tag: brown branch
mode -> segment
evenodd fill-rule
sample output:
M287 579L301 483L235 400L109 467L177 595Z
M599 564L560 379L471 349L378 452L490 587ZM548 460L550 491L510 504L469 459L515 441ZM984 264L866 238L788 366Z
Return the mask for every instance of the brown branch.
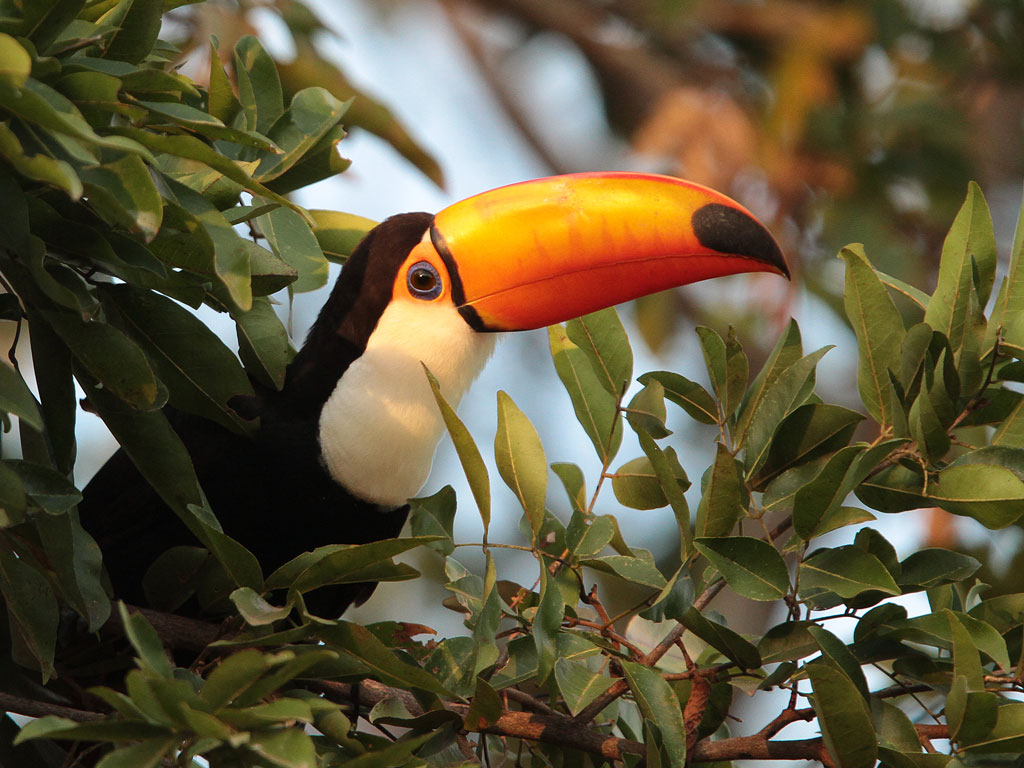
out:
M0 711L9 712L30 717L40 717L51 715L65 718L79 722L88 722L102 719L107 716L102 713L68 707L47 702L38 701L0 692Z

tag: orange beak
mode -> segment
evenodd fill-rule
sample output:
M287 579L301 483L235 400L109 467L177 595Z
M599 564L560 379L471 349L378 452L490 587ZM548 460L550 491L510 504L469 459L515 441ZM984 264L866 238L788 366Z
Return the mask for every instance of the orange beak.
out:
M446 263L452 284L452 298L465 319L477 330L510 331L543 327L656 292L710 278L746 272L771 272L790 277L780 249L770 234L742 205L706 187L670 177L649 174L604 172L556 176L506 186L459 201L436 215L430 232L432 244Z

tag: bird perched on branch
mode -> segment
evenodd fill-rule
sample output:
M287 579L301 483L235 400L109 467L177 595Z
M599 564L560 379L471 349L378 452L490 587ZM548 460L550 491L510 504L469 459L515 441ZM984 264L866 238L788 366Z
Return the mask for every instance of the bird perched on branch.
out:
M207 498L225 533L249 548L267 573L297 555L325 544L358 544L398 536L408 513L406 501L424 485L444 426L422 365L435 375L448 402L456 404L490 357L499 333L539 328L672 287L740 272L771 272L788 276L787 266L771 234L742 206L715 191L674 178L637 173L586 173L540 179L499 188L456 203L437 214L415 213L393 216L369 232L348 260L304 343L288 369L283 389L262 396L255 409L261 423L254 441L192 415L176 413L175 428L188 449ZM99 542L116 597L142 603L143 573L166 548L199 542L119 451L87 485L80 511L82 523ZM319 615L334 616L371 595L375 583L325 586L306 595L306 606Z

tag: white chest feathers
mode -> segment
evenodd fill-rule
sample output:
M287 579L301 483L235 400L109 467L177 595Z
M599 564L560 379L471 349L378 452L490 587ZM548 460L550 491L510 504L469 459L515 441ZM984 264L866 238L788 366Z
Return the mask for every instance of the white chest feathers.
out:
M417 494L426 481L444 425L423 368L424 363L436 377L448 402L454 407L482 369L495 346L497 334L473 332L449 302L393 301L385 310L362 355L345 372L324 407L318 426L323 459L333 478L353 494L380 505L398 507Z

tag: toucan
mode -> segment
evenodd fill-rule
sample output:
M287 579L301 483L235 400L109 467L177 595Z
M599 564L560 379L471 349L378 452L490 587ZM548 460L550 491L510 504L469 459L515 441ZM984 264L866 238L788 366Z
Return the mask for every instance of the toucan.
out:
M296 556L326 544L358 544L398 536L408 515L407 501L423 487L445 427L423 367L432 372L447 400L455 406L491 355L500 333L541 328L658 291L714 277L754 271L789 275L781 250L767 229L738 203L708 188L675 178L643 173L603 172L561 175L504 186L455 203L436 214L411 213L392 216L369 232L349 257L302 346L288 367L283 388L259 396L257 437L243 437L191 414L175 413L173 422L192 458L203 489L225 533L249 548L267 573ZM82 523L100 545L115 597L144 605L143 574L166 548L199 543L146 483L123 451L117 452L87 485L79 511ZM306 607L317 615L333 617L370 596L375 583L325 586L306 595Z

